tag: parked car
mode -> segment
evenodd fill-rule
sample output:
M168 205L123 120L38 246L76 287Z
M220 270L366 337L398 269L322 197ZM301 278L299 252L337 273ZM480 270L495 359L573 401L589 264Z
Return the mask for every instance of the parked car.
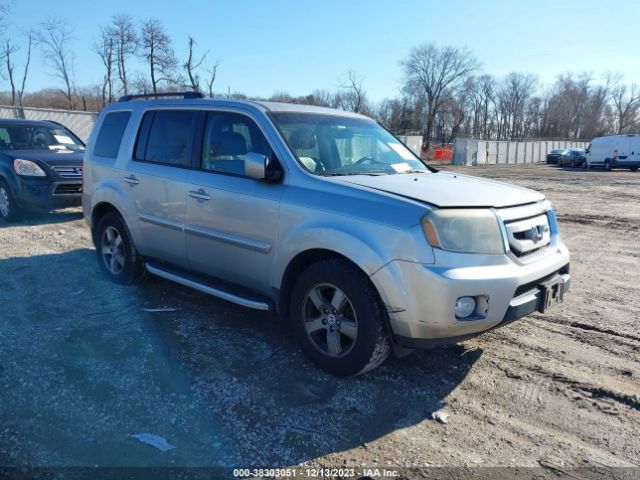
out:
M586 152L585 168L589 168L600 166L609 171L614 168L628 168L636 172L640 166L640 134L631 134L629 135L618 135L598 137L593 139Z
M249 308L276 311L299 342L303 351L319 366L335 375L354 375L377 367L393 349L399 356L415 348L459 342L537 311L543 312L562 301L570 284L569 252L560 239L554 209L540 192L431 168L376 122L358 114L311 106L236 100L200 99L191 93L180 99L159 99L153 96L126 97L102 110L89 140L85 158L84 213L95 243L98 263L106 278L124 285L141 279L145 271Z
M558 158L558 165L562 166L567 165L575 168L583 166L585 163L585 150L577 148L570 148L563 151L562 153Z
M564 150L562 149L553 149L547 154L546 159L546 163L549 164L556 164L558 163L558 159Z
M82 181L82 161L85 145L77 136L60 124L50 121L37 121L14 119L0 119L0 216L6 221L14 221L20 219L26 211L38 210L44 211L81 203Z

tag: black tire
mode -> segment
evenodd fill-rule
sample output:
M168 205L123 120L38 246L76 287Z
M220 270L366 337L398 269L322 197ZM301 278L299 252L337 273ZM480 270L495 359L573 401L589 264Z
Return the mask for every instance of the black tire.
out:
M350 376L364 373L377 367L388 357L391 347L386 325L386 313L375 288L365 274L354 265L342 259L328 259L319 261L309 266L299 277L294 287L291 298L291 327L304 353L319 367L327 372L337 376ZM331 313L331 300L335 300L335 291L341 291L345 296L343 313L337 312ZM337 335L340 350L335 355L330 354L329 335ZM320 297L329 310L322 312L316 306L312 298L320 288ZM323 326L310 333L312 323L318 324L321 317ZM334 288L332 299L324 298L325 292L330 292ZM343 331L345 325L350 325L348 334ZM336 325L337 334L329 332Z
M119 284L131 284L141 280L145 271L143 261L134 244L126 224L120 215L114 212L109 212L99 220L93 236L96 249L98 263L102 272L109 280ZM113 236L114 232L120 238L120 242ZM109 244L110 233L114 240ZM105 252L105 249L110 249L110 254Z
M611 163L610 160L606 159L604 162L604 169L607 171L611 171L612 169Z
M634 172L638 171L638 167L636 166L634 166L629 169Z
M24 212L15 202L11 189L5 181L0 179L0 217L7 222L15 222L20 220L23 216Z
M576 168L577 166L577 164L575 160L572 160L570 164L570 165L572 168Z
M581 165L582 168L586 170L588 169L588 165L586 160L584 160Z

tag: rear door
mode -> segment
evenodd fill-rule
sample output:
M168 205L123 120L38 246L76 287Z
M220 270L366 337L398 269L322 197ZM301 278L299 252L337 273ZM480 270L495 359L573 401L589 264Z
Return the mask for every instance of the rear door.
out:
M630 155L631 161L636 165L640 164L640 136L635 135L632 137L630 137L630 151L631 149Z
M135 205L141 239L139 248L143 254L181 267L188 267L186 252L185 235L183 230L186 212L185 193L199 112L187 110L151 110L144 114L132 159L121 179L124 188L129 191Z
M247 287L270 296L270 273L274 255L274 246L277 240L278 211L284 185L280 183L269 183L245 177L244 158L249 151L274 158L267 140L255 122L244 114L220 111L207 112L202 125L196 151L196 163L189 176L187 188L187 215L185 225L187 252L190 267L197 272Z

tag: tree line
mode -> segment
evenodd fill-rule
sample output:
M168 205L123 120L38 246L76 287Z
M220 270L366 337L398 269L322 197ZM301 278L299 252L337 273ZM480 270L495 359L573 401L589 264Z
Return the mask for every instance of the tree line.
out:
M363 79L357 72L347 71L335 89L317 89L305 96L293 96L285 91L275 92L268 100L319 105L362 113L373 117L394 132L422 134L425 150L432 141L448 143L459 135L486 139L556 138L587 139L604 134L640 132L640 89L636 83L626 83L620 74L607 73L598 79L589 73L559 73L553 85L543 85L533 73L513 72L500 78L482 71L480 61L469 49L428 43L412 48L400 62L404 75L403 84L396 97L373 103L367 95ZM168 92L188 89L216 96L214 85L221 62L210 60L210 52L199 48L197 41L188 34L184 40L188 53L181 60L176 53L173 40L162 22L154 18L137 21L127 14L116 14L105 24L99 27L90 49L99 59L103 69L95 85L78 87L75 80L75 39L72 27L63 19L52 18L23 34L24 39L8 38L5 33L10 20L10 8L0 5L0 60L2 75L11 90L0 93L0 102L18 106L32 106L89 110L96 111L126 94ZM33 48L38 48L57 86L35 92L26 92ZM247 98L246 93L228 92L220 96ZM15 65L19 57L20 69Z

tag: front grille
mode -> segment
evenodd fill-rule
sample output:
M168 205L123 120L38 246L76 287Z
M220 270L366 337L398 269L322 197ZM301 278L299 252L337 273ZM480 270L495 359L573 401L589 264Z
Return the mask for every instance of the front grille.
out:
M59 175L64 178L73 179L82 179L82 167L58 166L53 167L54 171Z
M551 234L548 216L544 213L532 217L513 220L504 223L509 243L510 249L516 256L521 257L529 255L542 249L549 245L551 240Z
M546 281L558 274L569 274L569 263L563 267L557 271L531 282L522 285L517 288L514 294L514 298L524 294L537 288L541 284Z
M82 193L82 184L62 184L57 186L54 192L54 195L65 195L78 194Z

